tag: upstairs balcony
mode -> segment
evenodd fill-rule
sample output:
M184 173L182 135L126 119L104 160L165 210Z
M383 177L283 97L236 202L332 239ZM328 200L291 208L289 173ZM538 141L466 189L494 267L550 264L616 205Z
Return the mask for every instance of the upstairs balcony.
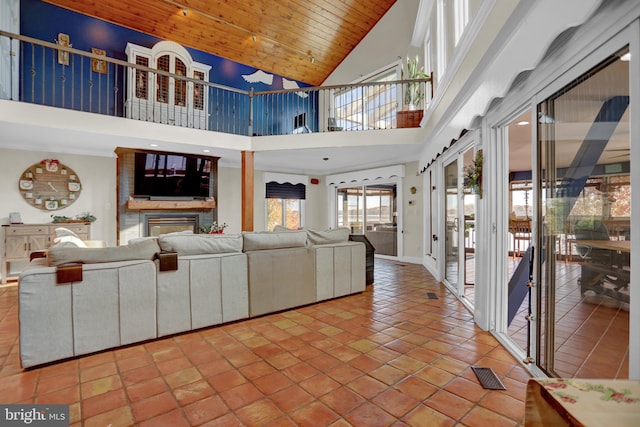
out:
M249 137L258 137L336 132L378 131L419 126L432 91L431 79L401 80L318 87L308 87L266 91L243 90L208 82L208 65L191 63L179 54L162 56L150 62L151 50L134 46L127 48L129 61L108 57L97 52L86 52L67 46L0 31L2 69L11 69L10 73L0 73L0 97L25 103L184 128Z

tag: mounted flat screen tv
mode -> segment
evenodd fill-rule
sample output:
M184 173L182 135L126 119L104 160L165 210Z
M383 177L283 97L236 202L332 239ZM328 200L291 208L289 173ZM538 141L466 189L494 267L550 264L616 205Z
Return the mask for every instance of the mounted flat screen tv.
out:
M134 196L147 196L153 198L206 198L211 196L210 189L212 162L210 158L193 155L187 155L171 153L153 153L135 152L134 184Z

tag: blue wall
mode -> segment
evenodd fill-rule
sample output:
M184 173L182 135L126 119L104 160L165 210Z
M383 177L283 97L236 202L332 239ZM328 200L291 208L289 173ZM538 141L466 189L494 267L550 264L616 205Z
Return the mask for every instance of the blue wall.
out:
M119 116L123 116L123 102L126 95L125 73L123 69L110 66L108 74L91 73L91 62L73 54L70 59L70 65L66 67L57 63L57 53L49 49L44 50L25 44L21 53L22 93L21 97L23 101ZM93 47L105 50L107 56L126 61L125 49L128 42L150 48L161 39L80 14L37 0L21 0L20 23L21 34L41 40L54 43L60 32L68 34L72 48L90 52ZM283 89L281 76L274 75L272 86L261 82L249 83L241 76L252 74L258 69L190 48L186 47L194 60L211 66L209 81L234 88L248 90L251 86L256 91ZM248 102L238 98L229 101L234 105L217 105L212 108L210 99L210 129L226 131L220 123L221 115L233 115L235 133L245 134L241 128L247 129L249 109ZM254 117L254 123L262 123L261 128L278 129L291 128L294 115L306 112L308 117L317 117L317 103L296 108L291 117L272 114L264 117ZM302 82L297 82L300 87L311 86ZM50 89L55 86L55 93Z

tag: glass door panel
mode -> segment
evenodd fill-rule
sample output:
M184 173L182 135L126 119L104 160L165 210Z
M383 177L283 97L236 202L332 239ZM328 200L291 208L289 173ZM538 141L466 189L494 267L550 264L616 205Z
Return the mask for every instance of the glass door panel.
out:
M528 319L530 307L530 293L527 284L530 274L530 257L536 255L529 249L533 238L531 225L533 212L532 189L532 170L533 166L531 136L531 111L526 111L509 123L507 128L508 146L508 210L509 220L506 232L508 239L508 246L507 251L504 255L506 259L508 283L507 331L508 335L523 352L529 355L530 341L530 325Z
M626 50L616 54L539 105L538 118L539 155L542 169L539 182L541 198L538 221L542 226L538 241L544 251L540 263L539 309L537 315L541 320L537 360L540 367L552 376L586 378L628 378L630 250L630 213L629 62L623 59Z
M445 166L444 174L445 176L445 202L444 206L445 210L446 225L445 236L445 280L453 287L457 289L458 284L459 266L458 254L459 242L459 221L458 198L458 160L454 161Z
M463 240L460 247L464 247L464 251L461 262L462 268L461 274L464 274L464 289L461 290L466 298L473 304L475 295L475 264L476 262L475 253L476 211L476 207L477 195L465 187L462 197L463 201L463 205L462 220L464 225L462 238ZM473 161L475 156L474 147L467 149L463 154L463 164L464 168L473 166Z

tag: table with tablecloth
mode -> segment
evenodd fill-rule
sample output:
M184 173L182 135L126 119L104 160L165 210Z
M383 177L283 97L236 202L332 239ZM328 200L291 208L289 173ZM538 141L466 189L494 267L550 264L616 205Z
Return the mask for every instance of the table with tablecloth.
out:
M576 379L554 378L533 378L528 381L526 396L525 427L542 426L586 426L603 427L640 426L640 381L634 380Z

